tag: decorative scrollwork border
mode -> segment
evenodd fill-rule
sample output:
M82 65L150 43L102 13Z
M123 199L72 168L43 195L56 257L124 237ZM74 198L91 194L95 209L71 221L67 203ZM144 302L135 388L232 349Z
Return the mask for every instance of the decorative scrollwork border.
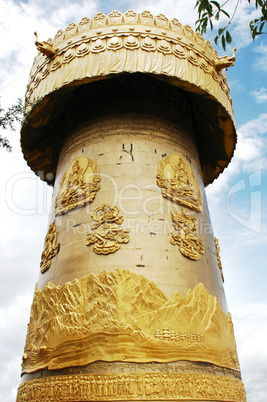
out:
M246 396L244 386L241 380L225 376L190 374L180 374L175 373L171 374L139 373L129 373L127 374L107 374L85 375L70 375L66 376L39 378L23 383L19 387L17 397L17 402L38 402L51 401L55 402L67 400L71 402L90 401L108 401L112 400L121 401L149 401L166 400L179 401L183 400L206 401L221 401L246 402Z

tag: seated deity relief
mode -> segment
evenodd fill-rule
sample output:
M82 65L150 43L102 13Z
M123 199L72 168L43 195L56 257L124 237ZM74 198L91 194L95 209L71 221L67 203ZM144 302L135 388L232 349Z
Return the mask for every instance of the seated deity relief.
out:
M158 165L157 184L161 189L163 196L178 204L186 207L198 212L202 212L203 208L203 200L200 191L197 179L188 161L180 153L174 153L169 156L164 157Z
M41 273L45 272L50 268L52 261L51 261L53 257L55 257L58 251L57 236L56 228L55 226L55 222L54 222L50 224L47 235L46 236L44 244L44 249L41 256L41 264L40 262Z
M55 214L56 216L64 214L76 208L85 206L87 203L92 202L95 197L97 192L100 188L100 183L99 169L95 162L84 156L79 156L72 161L66 171L61 180L58 191L55 204Z
M197 238L197 221L195 217L190 216L184 208L182 208L181 213L179 210L176 214L171 212L173 226L178 232L178 234L173 234L172 232L172 237L170 241L173 245L177 244L181 253L185 256L193 260L199 260L201 256L204 252L203 238Z
M118 207L114 206L109 206L108 204L104 204L100 207L97 207L92 215L92 217L96 223L90 228L96 232L87 233L86 243L87 247L93 244L93 251L97 254L107 254L115 252L120 249L122 243L128 243L131 238L127 234L130 230L123 230L122 226L120 226L124 220L123 216L120 216Z

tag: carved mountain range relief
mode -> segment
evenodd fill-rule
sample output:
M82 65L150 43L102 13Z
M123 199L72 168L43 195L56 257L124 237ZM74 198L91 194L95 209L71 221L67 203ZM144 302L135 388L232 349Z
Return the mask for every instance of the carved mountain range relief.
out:
M111 272L103 271L97 275L90 274L59 286L49 283L43 290L37 289L34 295L22 366L23 373L30 373L44 368L57 369L73 366L81 366L96 361L164 362L183 360L208 362L224 367L239 370L233 327L230 314L225 315L216 297L209 294L201 282L183 296L178 292L174 292L171 298L167 297L155 283L130 271L119 268Z

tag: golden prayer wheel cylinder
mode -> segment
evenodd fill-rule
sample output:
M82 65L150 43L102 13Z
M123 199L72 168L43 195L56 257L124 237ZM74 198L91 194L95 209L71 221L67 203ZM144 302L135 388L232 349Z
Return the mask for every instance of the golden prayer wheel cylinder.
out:
M48 230L41 259L39 279L35 290L22 365L22 382L18 391L17 402L66 401L168 401L247 401L241 377L231 316L227 308L223 285L224 280L217 239L213 235L204 188L216 178L228 164L233 154L236 138L231 101L224 68L233 65L234 57L219 58L208 42L175 19L170 21L163 15L153 16L148 11L138 14L130 10L123 14L115 11L108 15L98 14L91 20L85 18L78 24L71 24L47 42L36 42L39 52L34 62L26 95L26 116L21 133L22 148L28 164L41 178L55 186Z

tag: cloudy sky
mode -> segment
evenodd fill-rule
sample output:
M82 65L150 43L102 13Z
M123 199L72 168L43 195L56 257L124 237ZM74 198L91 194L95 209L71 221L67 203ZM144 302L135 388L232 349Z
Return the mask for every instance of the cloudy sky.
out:
M231 53L232 47L237 46L237 62L227 73L232 97L239 140L233 161L219 179L207 189L207 193L214 232L219 239L225 279L225 288L229 309L233 318L243 379L247 392L248 402L266 402L267 388L267 275L266 252L267 241L266 218L267 192L266 180L267 157L266 153L267 125L267 40L265 34L253 42L250 38L248 26L250 20L256 17L253 7L249 7L247 1L243 0L238 9L232 28L234 42L227 52ZM0 267L1 271L0 290L0 400L4 402L15 402L16 391L20 381L20 367L35 282L38 278L40 259L47 227L52 190L35 177L26 164L19 149L19 127L17 132L6 132L14 148L11 154L0 149L0 207L1 220L0 228L1 238ZM33 31L37 30L41 40L45 40L72 22L79 22L84 15L90 18L101 11L107 14L116 9L125 12L128 8L140 12L147 9L154 14L162 13L170 18L177 17L182 24L189 24L193 29L196 16L194 9L194 0L137 0L133 1L85 0L0 0L0 93L2 106L7 107L24 95L30 68L36 53ZM234 7L235 1L231 0L229 6ZM223 55L222 49L218 48L218 52Z

